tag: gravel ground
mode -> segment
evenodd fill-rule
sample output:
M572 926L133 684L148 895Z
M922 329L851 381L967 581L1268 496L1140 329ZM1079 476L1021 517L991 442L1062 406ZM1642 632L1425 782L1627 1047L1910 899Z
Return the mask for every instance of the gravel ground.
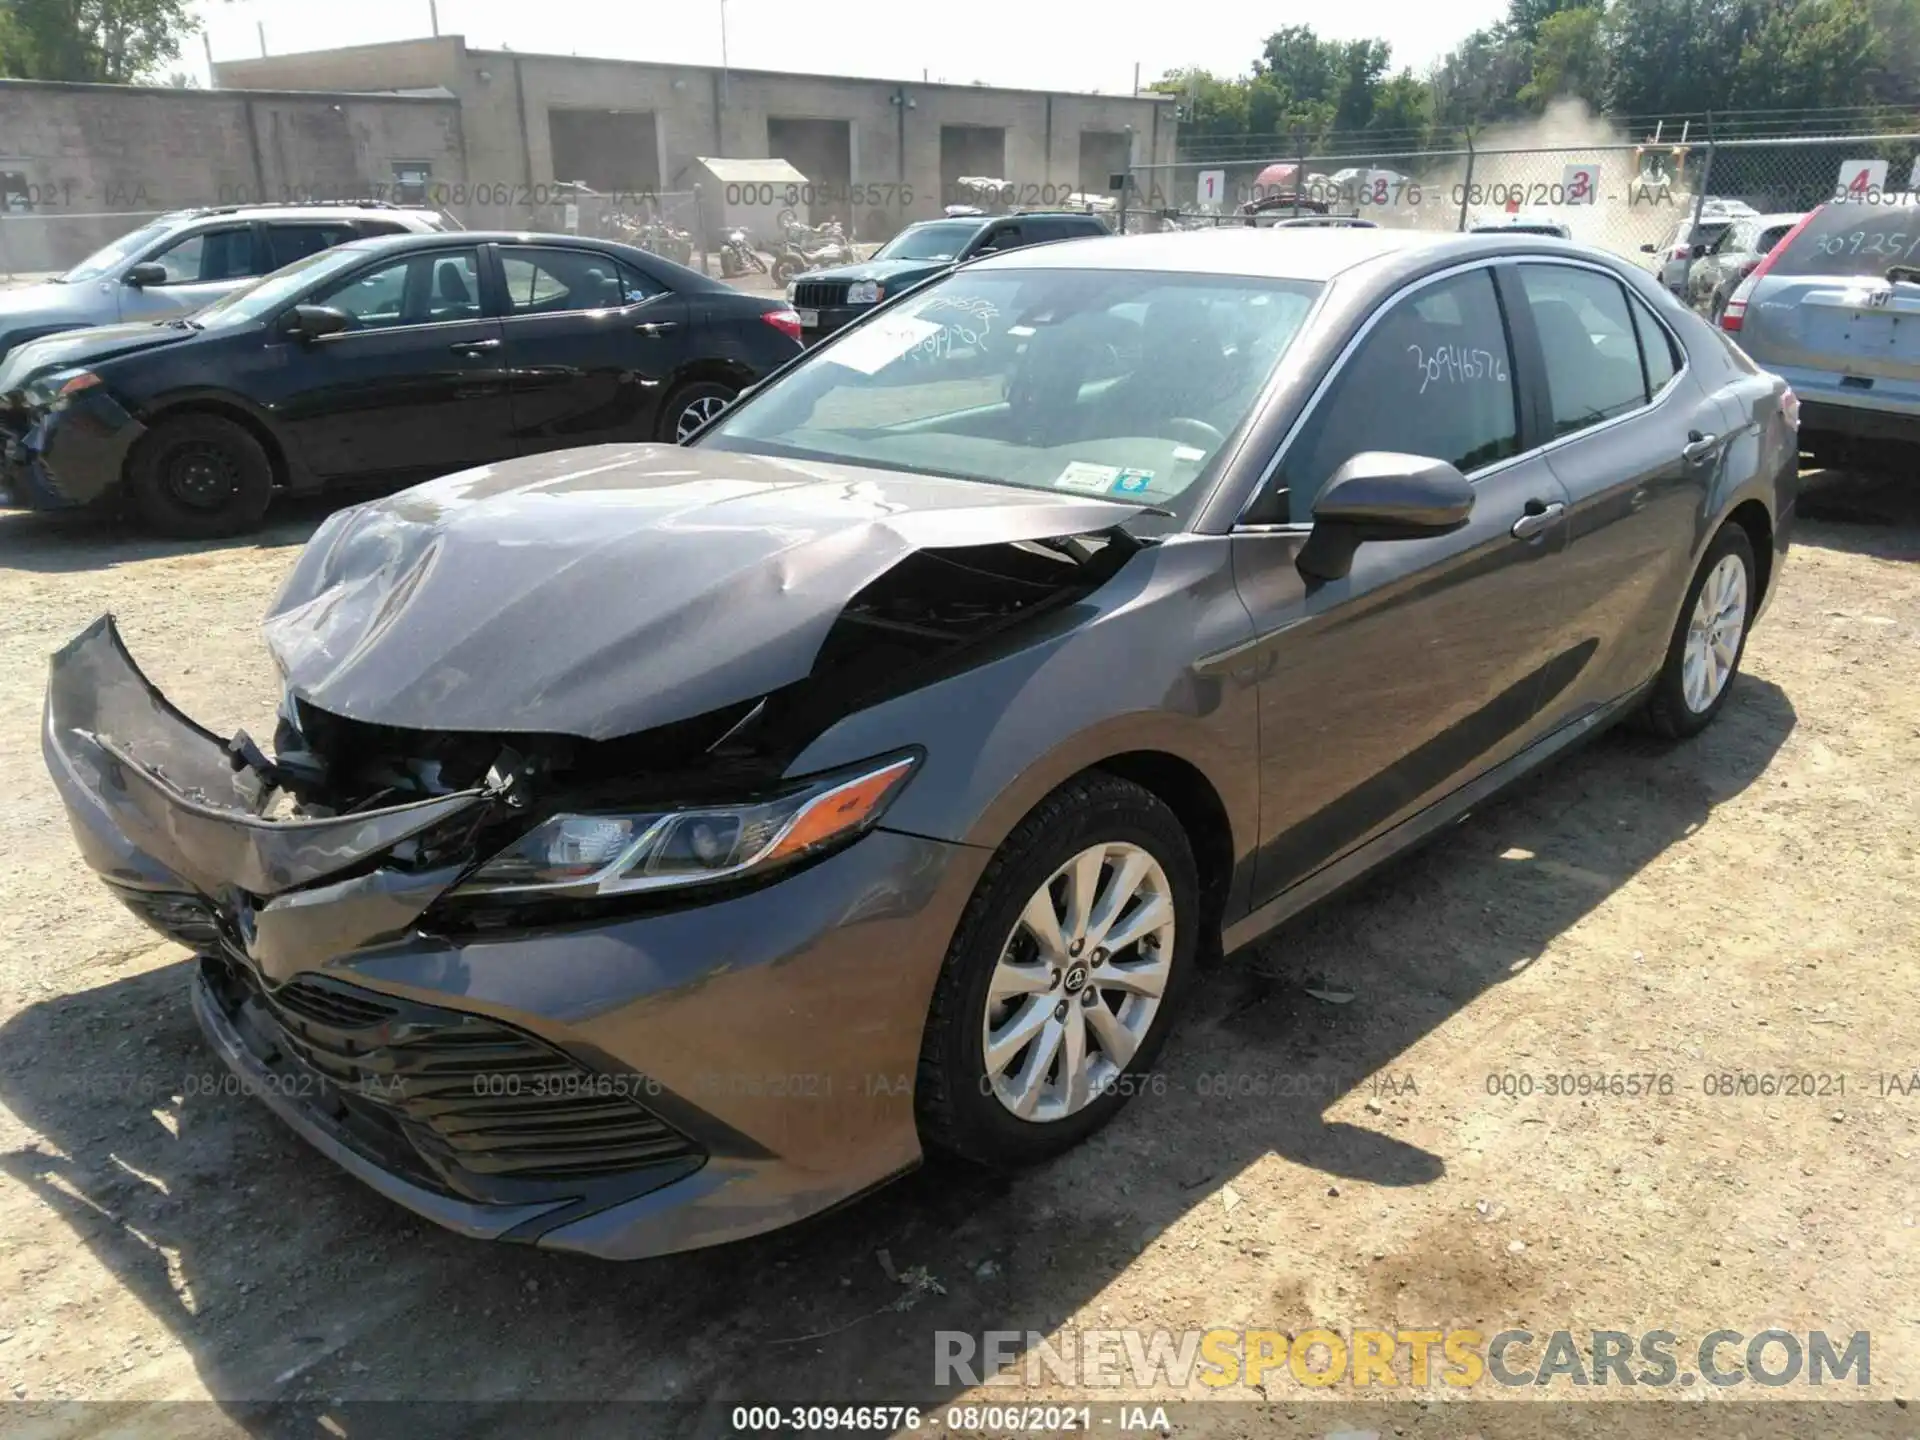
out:
M1706 737L1678 748L1612 734L1533 778L1418 855L1221 966L1201 985L1163 1060L1165 1084L1073 1156L1014 1180L929 1169L839 1213L760 1241L624 1268L465 1241L427 1226L334 1170L252 1101L224 1093L185 1004L186 954L144 931L83 872L37 750L45 655L103 609L117 613L132 650L176 703L215 729L271 733L272 679L255 623L321 510L291 510L249 543L192 545L116 536L80 520L0 513L0 755L16 796L0 816L0 1391L20 1398L8 1419L58 1400L118 1400L133 1409L48 1409L39 1432L158 1434L265 1432L252 1402L393 1398L569 1398L593 1403L567 1422L584 1433L631 1431L621 1399L799 1399L936 1404L962 1393L934 1382L932 1331L1140 1326L1671 1329L1689 1345L1713 1329L1872 1332L1870 1398L1912 1394L1920 1358L1919 1102L1879 1080L1920 1070L1915 927L1920 758L1920 505L1911 486L1823 477L1729 707ZM1489 1094L1489 1075L1671 1074L1674 1092L1638 1098ZM1844 1095L1722 1097L1705 1093L1720 1071L1844 1076ZM1277 1400L1350 1397L1283 1384Z

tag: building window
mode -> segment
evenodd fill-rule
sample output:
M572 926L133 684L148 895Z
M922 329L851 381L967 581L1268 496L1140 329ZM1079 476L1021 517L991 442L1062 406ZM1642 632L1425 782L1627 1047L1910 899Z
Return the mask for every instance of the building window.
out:
M432 174L432 166L427 162L395 161L392 166L394 203L409 205L426 205Z
M659 155L656 122L652 111L549 109L548 120L554 184L577 184L597 193L620 196L655 195L660 188Z
M25 213L32 209L32 191L24 173L11 171L0 171L0 213Z

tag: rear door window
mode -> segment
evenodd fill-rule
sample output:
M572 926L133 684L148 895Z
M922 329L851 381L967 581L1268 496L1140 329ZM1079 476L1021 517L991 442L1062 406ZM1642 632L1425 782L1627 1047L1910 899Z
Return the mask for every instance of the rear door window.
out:
M1650 398L1660 394L1678 371L1680 361L1671 335L1654 317L1649 308L1636 297L1630 297L1631 310L1646 373L1648 394Z
M499 253L512 316L547 314L615 308L628 304L628 286L623 283L620 264L603 253L559 248L501 246Z
M1920 207L1912 203L1886 204L1853 201L1829 204L1816 213L1772 263L1769 274L1812 276L1881 276L1892 263L1912 264L1920 257Z
M292 223L270 222L266 227L270 268L277 269L304 257L357 238L354 226L350 222L316 223Z
M1625 292L1617 280L1601 272L1561 265L1525 264L1518 267L1544 357L1556 436L1570 433L1626 413L1647 403L1647 394L1638 337L1629 314Z

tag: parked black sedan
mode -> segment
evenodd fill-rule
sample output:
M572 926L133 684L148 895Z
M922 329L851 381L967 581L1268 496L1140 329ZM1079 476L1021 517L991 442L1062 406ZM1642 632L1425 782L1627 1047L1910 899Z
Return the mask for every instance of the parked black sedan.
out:
M392 486L519 455L605 441L686 440L741 390L800 351L798 316L780 300L751 296L636 247L572 236L465 232L376 238L321 252L291 265L185 319L77 331L20 346L0 364L0 503L38 509L123 503L156 531L193 537L233 534L257 524L274 494L348 483Z
M42 746L86 862L140 916L199 951L197 1017L242 1087L380 1192L465 1233L608 1257L655 1255L773 1228L855 1196L939 1149L1004 1166L1059 1153L1153 1090L1154 1059L1204 954L1240 947L1602 728L1633 714L1666 738L1697 736L1731 700L1745 639L1781 574L1798 480L1792 392L1632 265L1544 237L1229 229L1033 246L953 269L820 345L683 446L604 446L453 475L330 517L295 565L264 629L287 690L273 752L196 727L145 680L104 616L53 658ZM1180 1144L1161 1114L1126 1143Z

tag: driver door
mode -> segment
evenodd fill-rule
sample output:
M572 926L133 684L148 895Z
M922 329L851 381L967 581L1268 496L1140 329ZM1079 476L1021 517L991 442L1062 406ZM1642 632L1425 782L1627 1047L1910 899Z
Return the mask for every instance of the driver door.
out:
M1377 312L1342 359L1285 445L1276 471L1233 537L1236 582L1254 621L1256 639L1248 656L1258 677L1260 714L1260 845L1254 880L1259 899L1268 899L1521 751L1538 737L1537 717L1554 669L1579 663L1565 656L1561 565L1566 538L1566 495L1541 457L1526 453L1532 434L1492 269L1482 265L1419 282ZM1295 565L1313 527L1312 502L1342 463L1360 451L1395 451L1447 460L1469 478L1476 495L1469 521L1451 533L1360 543L1346 577L1311 581Z

